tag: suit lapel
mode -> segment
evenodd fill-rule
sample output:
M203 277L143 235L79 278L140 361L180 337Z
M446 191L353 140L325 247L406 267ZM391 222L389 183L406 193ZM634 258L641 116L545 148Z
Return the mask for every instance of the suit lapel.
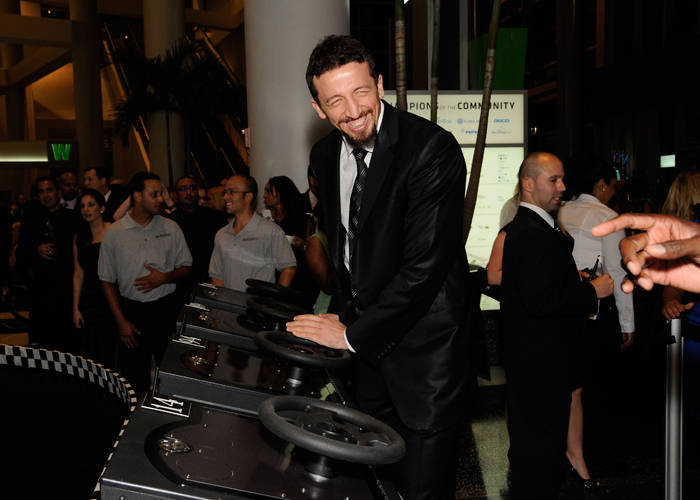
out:
M340 218L340 176L339 174L341 145L342 139L339 132L337 134L338 139L331 143L335 146L329 150L328 166L332 167L328 169L328 173L330 182L326 184L329 188L325 194L332 205L333 209L328 212L336 215L326 222L330 246L330 248L335 250L333 257L335 267L339 270L343 260L344 239L345 237Z
M369 216L376 201L388 171L393 164L394 154L392 148L398 139L398 112L384 101L384 114L381 127L376 142L369 167L367 180L365 186L365 190L362 199L358 224L358 232L361 232L365 222Z

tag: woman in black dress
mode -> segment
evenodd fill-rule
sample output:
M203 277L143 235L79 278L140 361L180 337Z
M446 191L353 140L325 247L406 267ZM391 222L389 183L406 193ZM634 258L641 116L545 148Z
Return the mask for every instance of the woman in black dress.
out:
M264 203L266 208L270 210L272 218L284 231L289 240L297 262L297 269L291 287L302 292L308 300L308 306L312 307L319 293L319 288L306 263L305 250L306 244L313 231L313 221L309 215L303 212L301 204L301 194L292 180L285 176L277 176L269 179L264 188Z
M85 189L77 201L84 223L74 238L73 312L73 323L80 333L80 346L81 354L110 368L115 368L117 332L112 315L103 293L101 283L97 273L97 267L101 242L105 232L110 224L103 220L105 201L103 196L98 191L91 189Z

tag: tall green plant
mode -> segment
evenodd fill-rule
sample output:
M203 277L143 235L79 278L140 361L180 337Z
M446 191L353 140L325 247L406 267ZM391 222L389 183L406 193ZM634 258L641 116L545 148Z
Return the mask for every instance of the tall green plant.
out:
M137 126L140 118L157 111L164 111L166 115L167 139L170 140L170 124L172 112L182 116L185 124L185 145L186 158L190 159L192 130L208 120L224 113L228 113L241 128L245 122L245 90L240 86L233 85L222 76L216 60L206 57L198 57L194 44L183 40L172 47L164 57L147 58L141 54L119 54L119 61L125 68L128 76L130 93L126 100L115 106L115 135L119 135L126 146L128 142L128 136L132 126ZM170 144L168 142L168 170L172 173Z

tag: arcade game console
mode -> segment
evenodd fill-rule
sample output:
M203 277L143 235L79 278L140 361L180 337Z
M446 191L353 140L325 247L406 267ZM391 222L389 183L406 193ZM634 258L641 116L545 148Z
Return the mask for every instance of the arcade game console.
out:
M158 392L202 403L207 403L245 413L255 414L260 403L271 396L281 394L306 396L312 398L327 398L342 402L347 400L341 383L331 375L332 371L347 365L350 359L348 353L324 349L332 357L326 362L313 364L322 353L314 356L312 350L316 344L305 348L303 339L297 339L296 348L313 354L305 356L301 352L297 358L287 360L266 352L269 348L254 352L227 345L192 337L176 336L170 343L160 364L157 375L157 388ZM290 334L279 332L283 336L291 337Z
M365 464L388 464L398 461L405 452L405 444L395 431L370 417L341 405L298 398L291 401L274 398L266 406L261 420L234 412L166 397L151 398L147 396L134 413L110 460L100 481L101 499L106 500L163 499L299 499L396 500L400 498L390 482L380 479L375 469Z
M251 298L251 295L240 291L222 287L218 287L208 283L199 283L193 290L191 298L191 302L198 303L213 309L220 309L242 314L245 313L248 302Z

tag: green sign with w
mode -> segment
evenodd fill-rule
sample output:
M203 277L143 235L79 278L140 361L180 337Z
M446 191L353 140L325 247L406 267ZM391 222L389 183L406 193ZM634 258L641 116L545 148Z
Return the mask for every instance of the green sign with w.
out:
M53 154L53 160L58 161L65 161L70 159L71 143L52 143L51 147Z

